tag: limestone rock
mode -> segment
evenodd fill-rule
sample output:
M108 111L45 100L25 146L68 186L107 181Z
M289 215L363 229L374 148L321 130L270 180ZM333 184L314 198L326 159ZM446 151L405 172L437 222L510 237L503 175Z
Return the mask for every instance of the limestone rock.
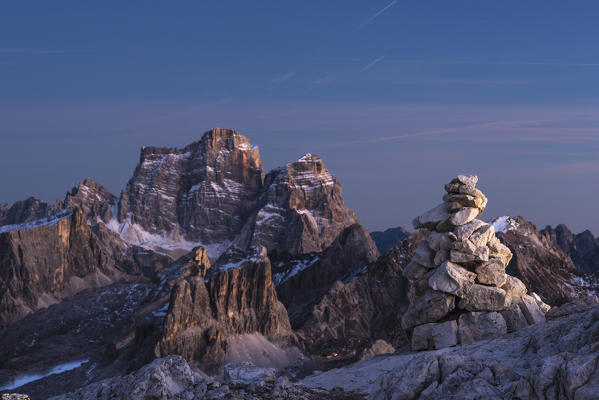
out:
M457 240L461 240L460 241L468 239L472 233L488 224L478 219L475 219L470 222L466 224L456 227L453 232L457 236Z
M412 336L412 350L440 349L454 346L458 344L458 326L457 321L453 320L440 323L431 323L420 325L415 327Z
M387 354L391 354L395 352L395 348L390 344L384 340L380 339L377 340L369 347L362 352L359 358L360 360L364 360L380 355Z
M500 288L506 291L507 304L519 304L520 300L527 292L526 287L523 282L516 278L507 274L506 283Z
M482 312L470 312L472 313L462 314L459 318L458 324L459 326L459 338L460 344L467 344L486 339L507 333L507 325L501 314L494 312L490 312L486 313Z
M433 229L441 222L447 219L449 216L446 203L442 203L428 211L414 219L412 224L415 229L419 229L424 228L429 229Z
M425 267L432 268L434 265L433 261L434 257L434 253L429 247L426 241L422 241L416 249L413 256L412 261L417 263Z
M455 300L454 296L435 291L429 289L421 296L416 299L414 304L411 305L402 318L402 327L405 329L418 325L431 322L436 322L445 316L455 308Z
M438 267L428 281L429 286L434 290L440 291L458 296L462 296L471 284L473 284L477 275L456 264L446 261Z
M505 266L501 259L494 258L479 266L475 269L478 282L483 284L501 287L506 283L507 277L505 273Z
M465 185L476 186L476 185L478 181L478 177L475 175L460 174L449 183L455 184L453 183L460 183Z
M452 225L457 226L465 225L475 219L480 214L480 210L478 208L470 207L464 207L450 216L449 221Z
M475 231L469 236L469 240L477 247L482 247L487 245L495 235L494 226L486 224L488 225L484 225Z
M474 284L469 287L467 292L462 296L458 306L460 309L464 309L470 311L498 311L503 309L507 306L506 301L506 292L502 289L478 284Z
M249 388L252 390L257 387L261 387L265 386L267 382L274 382L276 370L272 368L262 368L256 367L252 362L245 362L241 363L227 364L224 366L223 377L224 382L233 388Z
M513 332L526 327L528 323L518 304L511 304L504 310L500 311L500 313L503 317L506 323L507 328L507 332Z
M533 297L528 295L524 295L521 299L521 301L519 304L521 310L526 319L529 324L535 324L545 322L545 314L541 310L537 302Z

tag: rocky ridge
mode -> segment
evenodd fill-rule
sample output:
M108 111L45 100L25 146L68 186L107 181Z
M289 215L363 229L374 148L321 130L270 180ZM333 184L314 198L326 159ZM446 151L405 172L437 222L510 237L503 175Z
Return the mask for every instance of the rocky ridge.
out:
M527 325L544 321L544 314L549 308L537 295L528 295L526 287L519 279L506 274L506 268L512 257L511 251L498 240L493 226L475 218L484 211L488 200L481 191L475 188L478 178L472 175L459 175L444 187L447 193L443 197L443 203L418 217L413 222L414 228L431 230L415 251L414 256L403 272L404 276L414 283L410 287L410 306L402 318L402 328L412 331L412 350L449 348L458 344L466 344L492 336L519 329Z
M562 250L569 255L573 262L580 271L586 274L592 274L599 270L599 241L588 229L578 234L573 234L565 225L561 224L554 228L548 226L540 232Z

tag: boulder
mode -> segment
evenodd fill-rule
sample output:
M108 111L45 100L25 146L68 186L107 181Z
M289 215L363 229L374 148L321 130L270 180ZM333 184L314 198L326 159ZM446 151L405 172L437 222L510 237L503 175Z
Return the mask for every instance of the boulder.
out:
M500 313L503 317L506 323L507 328L507 332L512 332L523 328L529 325L518 304L510 304L507 309L500 311Z
M456 227L453 232L456 236L458 240L464 240L468 239L473 232L484 226L489 224L477 219L475 219L470 222L466 224Z
M441 222L447 219L449 216L446 203L442 203L428 211L414 219L412 223L414 228L417 229L424 228L429 229L433 229Z
M535 324L545 322L545 314L541 310L538 305L536 301L533 297L528 295L524 295L521 299L519 306L528 323L531 324Z
M466 174L460 174L449 183L455 184L456 183L460 183L464 185L476 186L477 182L478 182L478 178L476 175Z
M234 388L250 388L250 391L257 387L265 386L267 382L274 382L275 378L276 370L272 368L262 368L256 367L252 362L245 362L239 363L228 364L224 366L223 375L223 379L225 383Z
M468 223L475 219L480 213L480 209L473 207L465 207L453 214L449 217L449 221L452 225L457 226L463 225Z
M434 290L456 295L461 296L474 281L477 275L458 265L448 261L444 261L434 272L428 281L429 286Z
M410 306L402 318L402 328L407 329L414 326L437 321L449 314L455 307L455 300L454 296L429 289L427 289L422 296L418 296Z
M523 296L526 295L527 291L526 287L523 282L516 278L510 275L507 275L505 284L500 287L506 292L506 304L518 304Z
M450 250L450 261L455 263L472 264L488 261L489 257L489 249L486 247L481 247L475 249L473 253L468 253L457 250Z
M403 271L403 276L408 279L413 280L419 279L423 276L428 272L430 268L424 266L412 260L405 268Z
M498 311L506 308L506 292L502 289L478 284L474 284L469 287L467 292L462 296L458 306L460 309L464 309L470 311Z
M416 249L413 256L412 261L417 263L425 267L430 268L434 266L433 261L434 256L434 252L429 248L426 241L422 241Z
M472 313L462 314L459 318L458 324L459 326L458 331L460 344L469 344L481 340L486 339L507 333L507 325L501 314L494 312L470 312Z
M453 320L440 323L431 323L420 325L415 327L412 336L412 350L417 351L417 350L440 349L454 346L458 344L458 326L457 321Z
M470 235L469 240L477 247L481 247L486 246L491 240L491 238L495 237L495 231L493 225L484 225L478 229Z
M390 344L384 340L378 339L369 347L362 352L359 358L360 360L364 360L369 359L378 355L391 354L395 353L395 348Z
M475 269L478 282L483 284L495 286L499 287L503 286L506 282L507 278L505 271L505 266L501 259L495 258L483 264Z

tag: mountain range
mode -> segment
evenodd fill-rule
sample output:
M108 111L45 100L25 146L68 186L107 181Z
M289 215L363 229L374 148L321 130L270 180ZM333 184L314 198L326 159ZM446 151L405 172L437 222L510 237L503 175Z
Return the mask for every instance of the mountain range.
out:
M522 217L503 216L471 228L470 239L453 235L483 211L487 199L463 175L446 185L445 208L424 215L426 222L412 233L402 227L369 233L344 202L340 182L313 153L266 173L257 147L235 130L216 128L182 149L144 147L132 177L118 196L89 177L52 205L33 198L0 207L0 391L22 391L33 398L120 398L128 386L145 388L130 398L437 398L444 393L458 396L467 390L451 386L448 376L471 357L477 345L459 344L450 360L411 351L415 330L402 326L402 317L425 291L429 276L414 280L406 271L423 264L431 247L439 250L446 239L451 250L464 253L477 232L492 231L509 255L504 271L525 285L521 297L530 292L539 302L532 304L551 334L564 329L566 319L586 324L575 337L594 350L567 355L546 350L543 356L555 358L555 371L565 371L553 397L548 394L549 384L537 390L537 380L520 378L533 369L519 367L509 354L502 355L512 372L499 371L485 357L467 372L497 398L526 389L538 398L590 398L576 390L586 382L599 385L595 376L598 346L592 345L597 312L594 297L599 266L599 241L588 231L573 235L564 224L539 230ZM526 340L542 340L529 324L542 322L520 305L527 318L517 332L477 334L484 352L489 340L509 340L513 347ZM342 376L355 376L356 368L383 368L378 363L388 358L388 376L371 377L376 391L342 382ZM409 365L415 370L441 369L442 377L421 372L424 380L415 383L402 377ZM578 368L589 369L580 385L571 382ZM443 278L462 285L473 273ZM531 355L530 364L550 362ZM425 282L422 294L417 282Z

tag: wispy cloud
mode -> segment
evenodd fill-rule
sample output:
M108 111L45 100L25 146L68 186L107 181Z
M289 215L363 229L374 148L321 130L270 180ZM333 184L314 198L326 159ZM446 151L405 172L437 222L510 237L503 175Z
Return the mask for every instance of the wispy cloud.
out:
M76 49L43 49L21 48L0 48L0 54L68 54L85 53L89 53L94 52L90 50Z
M406 64L442 64L465 65L508 65L541 66L568 67L599 67L599 63L566 62L556 62L534 61L485 61L463 60L409 60L389 58L389 61Z
M273 84L280 84L289 80L295 76L295 72L289 72L285 74L274 78L270 80L270 83Z
M388 5L384 7L380 10L367 19L357 28L358 30L363 28L374 20L390 8L397 3L397 0L392 0Z
M377 58L369 63L360 70L360 72L364 72L370 69L375 65L382 61L384 58L385 60L386 55L384 55Z

